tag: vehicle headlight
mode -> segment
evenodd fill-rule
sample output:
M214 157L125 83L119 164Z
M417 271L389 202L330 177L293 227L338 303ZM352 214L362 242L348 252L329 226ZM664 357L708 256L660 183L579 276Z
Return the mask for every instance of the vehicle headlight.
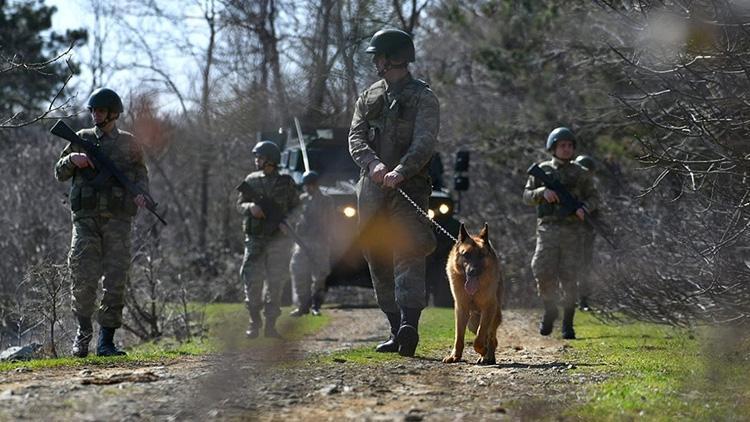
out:
M344 215L349 218L353 218L356 214L356 210L354 207L350 206L346 206L343 210Z
M428 215L430 219L433 219L435 216L435 212L431 209L428 210Z
M450 211L450 207L446 204L441 204L438 209L438 211L442 214L446 214Z

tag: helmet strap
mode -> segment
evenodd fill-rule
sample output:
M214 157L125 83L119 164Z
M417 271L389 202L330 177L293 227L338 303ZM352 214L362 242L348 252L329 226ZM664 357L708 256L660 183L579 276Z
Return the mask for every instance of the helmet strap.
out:
M95 123L95 126L101 129L102 129L106 126L111 122L117 120L120 114L116 113L111 113L108 109L106 118L103 121L99 123ZM117 114L116 115L113 119L112 116L113 114Z
M384 77L387 72L391 69L391 64L390 60L386 60L386 62L382 69L377 69L377 75L380 77Z
M261 161L259 166L259 170L264 171L271 170L271 171L277 167L278 166L264 156L259 154L258 158L263 161Z
M277 170L277 165L270 161L265 161L262 167L262 171L267 174L272 173Z
M380 77L384 77L386 73L392 69L394 69L407 68L408 64L409 63L405 61L401 63L393 63L390 59L386 58L386 62L383 68L382 69L377 71L378 76Z

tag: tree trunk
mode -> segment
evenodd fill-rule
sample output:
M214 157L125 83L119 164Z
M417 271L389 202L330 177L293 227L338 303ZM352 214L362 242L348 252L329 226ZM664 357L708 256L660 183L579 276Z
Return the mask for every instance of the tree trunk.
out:
M212 134L212 122L210 98L211 88L211 81L210 76L214 58L214 51L216 39L216 20L215 4L212 0L209 7L205 12L205 18L209 28L209 43L206 52L206 60L205 65L202 70L201 113L202 125L202 131L206 148L201 154L200 163L200 201L199 232L198 247L204 251L207 241L209 204L210 168L214 148Z
M268 27L261 36L261 41L264 47L265 60L270 66L274 82L275 97L278 99L277 104L278 115L281 120L280 125L283 126L289 124L290 120L286 90L280 64L280 56L278 50L278 39L276 35L275 22L277 10L275 0L268 1L267 16Z
M331 13L336 0L321 0L318 9L317 21L314 25L314 32L315 36L311 53L313 71L311 76L310 85L309 98L304 117L307 124L315 125L319 125L325 117L323 111L329 71L329 57L328 53L330 41L330 33Z
M344 113L343 122L336 122L338 123L348 125L353 114L353 108L357 97L359 93L355 64L356 48L359 44L358 40L361 39L361 23L363 18L362 14L365 9L364 3L368 0L352 0L347 2L349 17L346 22L344 18L343 13L344 9L343 5L334 8L335 12L334 18L337 41L337 45L344 65L346 82L345 84ZM347 21L351 26L348 31L345 27Z

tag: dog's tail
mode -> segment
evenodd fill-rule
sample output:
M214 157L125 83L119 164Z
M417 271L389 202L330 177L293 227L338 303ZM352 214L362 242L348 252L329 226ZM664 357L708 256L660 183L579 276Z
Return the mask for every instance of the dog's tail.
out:
M479 326L480 320L480 313L475 311L471 311L468 323L468 328L472 333L476 334Z

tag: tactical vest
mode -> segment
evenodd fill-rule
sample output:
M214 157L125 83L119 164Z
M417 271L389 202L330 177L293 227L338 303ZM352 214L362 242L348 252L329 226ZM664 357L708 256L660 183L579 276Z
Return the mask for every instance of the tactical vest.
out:
M297 194L293 179L288 175L274 174L270 175L266 175L261 171L257 171L249 174L244 181L257 193L264 196L272 201L276 206L277 210L285 216L291 211L287 199L291 189L295 190L294 194ZM268 224L267 219L258 219L247 215L243 222L243 229L246 234L253 236L270 236L276 234L279 230L278 226L273 226ZM253 202L255 198L242 198L248 202Z
M552 165L552 161L546 161L539 164L542 170L552 178L558 181L573 195L578 198L581 198L580 181L586 170L574 163L569 164L560 168L556 168ZM550 203L543 201L537 207L537 217L546 221L569 222L578 222L577 218L574 214L566 216L560 216L560 205L556 203Z
M333 204L330 197L322 193L318 193L314 196L307 193L303 193L300 198L300 217L295 227L295 230L299 236L309 239L323 241L326 233L330 230L331 221L330 220L333 208Z
M137 206L134 202L134 197L113 177L96 184L85 175L85 169L78 169L74 175L69 198L72 210L75 216L121 216L132 217L137 213ZM117 140L111 139L102 140L98 139L93 128L79 131L79 136L100 146L101 152L109 158L119 170L132 181L136 182L136 173L132 168L140 163L142 157L140 149L135 143L133 136L126 132L120 130Z
M385 80L381 80L372 85L365 93L365 115L370 127L368 138L370 145L384 164L389 168L394 168L409 149L413 138L414 127L421 93L430 86L426 82L416 79L410 79L399 93L387 93ZM419 172L427 175L428 165Z

